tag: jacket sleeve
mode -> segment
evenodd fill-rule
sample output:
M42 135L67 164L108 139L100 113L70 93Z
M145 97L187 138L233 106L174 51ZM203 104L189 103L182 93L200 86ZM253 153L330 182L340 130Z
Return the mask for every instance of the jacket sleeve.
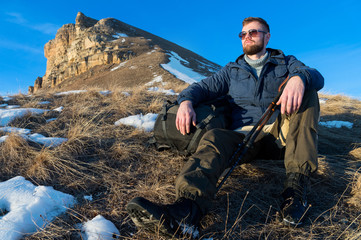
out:
M289 76L290 78L294 76L300 76L303 81L304 81L306 89L314 89L318 91L319 90L323 88L324 84L324 79L322 75L316 69L308 67L300 61L296 59L296 57L292 56L287 56L288 58L288 64Z
M227 94L229 89L230 75L230 68L228 64L216 73L211 76L206 78L199 82L194 83L189 86L180 93L177 100L179 104L180 103L186 100L190 100L194 106L198 105L201 102L208 101Z

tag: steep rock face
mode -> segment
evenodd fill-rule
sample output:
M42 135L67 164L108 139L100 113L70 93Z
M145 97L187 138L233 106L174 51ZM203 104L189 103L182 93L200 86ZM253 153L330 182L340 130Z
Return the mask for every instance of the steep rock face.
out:
M164 39L142 30L112 18L103 19L98 21L79 12L76 18L75 24L67 24L61 27L58 31L55 38L47 43L44 48L44 53L47 60L46 72L41 81L37 79L33 87L28 90L35 92L42 88L51 88L60 85L68 79L73 79L78 76L85 78L95 75L93 69L96 67L121 63L140 56L149 54L151 52L158 51L157 62L152 60L155 65L159 65L166 62L169 57L166 53L175 52L188 61L188 67L204 75L209 75L216 70L219 69L219 65L213 63L192 52Z
M128 36L127 33L121 32L115 19L105 19L98 21L88 17L81 13L78 13L75 24L67 24L60 28L57 33L55 39L49 41L44 47L45 57L48 59L46 72L43 78L43 85L46 87L53 87L70 77L75 76L87 71L95 66L107 64L119 63L132 57L135 53L132 49L125 48L118 41L120 36Z

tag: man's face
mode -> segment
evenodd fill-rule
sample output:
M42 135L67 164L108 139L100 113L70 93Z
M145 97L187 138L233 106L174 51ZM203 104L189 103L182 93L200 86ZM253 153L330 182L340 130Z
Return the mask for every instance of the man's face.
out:
M251 37L247 30L254 29L259 30L267 32L267 31L263 26L263 25L258 22L254 21L246 25L242 28L242 31L246 31L247 33L246 37L242 40L243 50L246 55L254 55L260 52L265 49L268 43L270 37L270 33L268 33L258 32L257 36L252 36Z

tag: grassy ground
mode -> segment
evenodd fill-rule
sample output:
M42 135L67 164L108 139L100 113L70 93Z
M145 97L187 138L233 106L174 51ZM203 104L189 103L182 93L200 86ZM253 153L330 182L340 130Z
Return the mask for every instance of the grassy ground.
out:
M99 93L99 89L94 88L85 93L61 96L57 96L50 92L37 94L30 97L20 95L7 103L30 107L52 109L63 106L62 113L49 111L42 115L33 116L27 115L12 122L11 126L31 129L35 133L40 133L46 136L68 138L68 141L55 148L47 148L13 135L0 145L0 180L4 181L15 176L21 175L36 184L53 186L57 190L71 194L77 198L78 204L37 233L25 237L24 239L82 239L77 225L91 219L99 214L112 221L120 231L119 239L162 239L158 236L137 230L126 213L125 206L130 199L137 196L142 196L156 202L171 203L175 198L174 180L187 158L172 152L158 152L146 144L152 134L126 126L115 126L114 123L122 117L140 113L159 112L164 100L172 97L147 92L144 87L129 89L130 96L123 95L124 89L112 89L112 94L105 96ZM361 173L359 168L361 159L361 102L342 96L334 96L322 95L328 99L321 107L322 114L321 121L340 120L349 121L354 124L352 129L343 128L335 129L320 126L319 147L319 169L311 180L312 190L309 196L310 205L305 225L300 228L283 227L278 218L278 211L280 203L280 194L285 176L283 162L279 160L259 160L238 167L215 198L213 210L201 221L201 238L226 239L356 239L361 237L360 221L361 209ZM91 202L83 198L90 195L94 198ZM50 101L48 105L38 105L42 101ZM47 122L46 120L55 117L55 121Z

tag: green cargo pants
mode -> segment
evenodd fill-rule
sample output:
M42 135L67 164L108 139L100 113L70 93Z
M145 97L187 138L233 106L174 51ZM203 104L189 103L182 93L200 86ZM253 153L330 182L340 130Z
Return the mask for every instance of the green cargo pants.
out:
M315 90L306 91L300 109L295 113L290 116L279 114L276 121L257 139L253 149L249 151L245 159L249 161L257 157L257 153L261 152L264 158L267 153L271 159L275 159L282 154L282 148L284 151L284 162L287 173L293 172L300 173L307 175L317 170L317 129L320 110L318 96ZM192 155L184 166L176 180L176 192L177 198L183 197L195 200L200 207L203 213L207 212L211 206L211 200L216 192L216 185L221 175L231 164L231 157L238 145L243 139L245 135L236 131L223 129L214 129L209 131L204 135L199 144L196 152Z

